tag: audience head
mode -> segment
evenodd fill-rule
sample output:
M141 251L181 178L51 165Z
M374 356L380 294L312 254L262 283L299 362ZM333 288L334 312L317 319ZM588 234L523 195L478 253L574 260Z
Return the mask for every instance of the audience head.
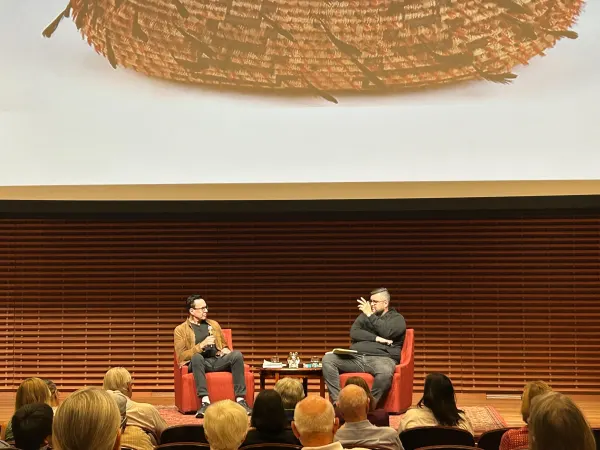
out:
M280 394L273 390L264 390L259 393L254 402L251 419L251 426L256 428L259 432L267 434L279 434L287 427L288 423Z
M50 404L51 393L45 382L39 378L34 377L26 379L22 382L17 390L15 404L15 411L25 405L35 403L43 403Z
M302 400L296 405L292 427L294 434L305 447L316 447L331 444L339 426L339 421L335 416L335 412L333 406L330 402L319 396L311 395Z
M60 403L60 394L55 383L51 380L47 379L42 380L45 382L47 386L50 391L51 396L50 398L49 405L52 407L57 407Z
M56 411L53 426L53 449L58 450L117 450L120 446L120 435L121 417L118 406L112 396L106 391L96 388L86 388L77 391L65 399Z
M431 410L439 425L444 426L456 426L461 419L460 414L462 411L457 408L454 389L451 381L446 375L439 373L431 373L425 378L424 392L423 396L418 403L418 407L425 406Z
M287 377L279 380L274 386L274 390L280 394L283 404L284 409L294 409L297 403L305 397L303 386L299 380Z
M108 391L118 391L131 398L133 382L132 377L128 370L123 367L114 367L107 371L104 377L103 388Z
M390 304L391 297L387 288L381 287L374 290L370 292L370 301L372 310L375 314L379 314L387 312Z
M127 407L127 398L124 394L119 391L113 390L109 390L111 391L107 391L113 398L115 401L119 410L120 415L121 419L121 424L120 428L122 433L124 431L127 423L126 411Z
M337 404L340 412L346 422L357 422L367 420L367 417L369 409L369 398L362 387L354 385L347 385L340 391Z
M543 381L533 381L526 384L522 395L521 410L522 417L524 422L528 423L528 420L530 413L531 404L533 399L539 395L547 393L552 391L551 387Z
M237 403L230 400L223 400L210 405L205 412L203 425L206 437L212 450L237 450L245 439L248 429L248 419L246 411L242 406Z
M16 411L11 420L13 433L16 447L22 450L37 450L51 443L51 439L53 418L53 412L52 407L44 403L30 403L22 407Z
M557 392L549 392L533 398L529 420L529 450L595 450L596 446L593 434L589 425L580 410L570 398Z
M371 391L366 381L361 377L357 376L353 376L348 378L345 384L345 386L351 385L355 385L361 387L366 393L369 398L369 407L371 411L375 409L377 405L375 400L371 393Z

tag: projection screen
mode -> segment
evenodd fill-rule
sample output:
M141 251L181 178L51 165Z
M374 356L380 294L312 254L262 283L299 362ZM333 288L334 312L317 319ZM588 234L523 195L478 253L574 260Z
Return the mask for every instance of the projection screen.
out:
M306 0L70 0L3 0L0 4L0 199L260 199L361 198L600 194L600 2L575 0L418 0L340 1Z

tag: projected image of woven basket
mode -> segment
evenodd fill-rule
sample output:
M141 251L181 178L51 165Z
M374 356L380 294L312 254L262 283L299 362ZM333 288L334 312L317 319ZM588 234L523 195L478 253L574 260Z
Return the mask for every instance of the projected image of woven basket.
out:
M563 37L574 39L578 35L570 30L582 8L584 0L208 0L71 0L68 6L43 33L49 38L63 17L72 16L78 28L87 41L115 67L130 68L153 77L203 85L289 91L313 91L328 98L330 93L349 91L389 91L420 88L473 79L507 83L517 76L511 72L515 66L526 65L533 56L541 55Z

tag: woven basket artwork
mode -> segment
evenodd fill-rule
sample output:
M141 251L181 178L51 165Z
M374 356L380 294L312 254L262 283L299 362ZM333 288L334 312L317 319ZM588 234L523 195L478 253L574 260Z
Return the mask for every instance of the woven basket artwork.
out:
M157 78L221 87L290 91L310 91L333 101L332 93L352 91L393 91L428 87L467 80L480 79L507 84L517 77L511 71L516 65L526 65L531 58L554 46L563 37L575 39L578 35L570 29L582 10L584 0L71 0L64 11L43 31L44 36L50 37L62 19L71 16L85 39L116 68L122 66Z

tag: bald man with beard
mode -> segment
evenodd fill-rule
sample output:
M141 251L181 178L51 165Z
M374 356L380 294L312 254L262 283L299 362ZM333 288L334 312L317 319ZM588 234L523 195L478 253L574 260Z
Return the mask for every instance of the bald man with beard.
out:
M397 431L390 427L378 427L369 422L367 418L370 400L363 388L355 385L348 385L340 391L338 399L338 408L346 423L336 431L335 437L344 447L349 448L364 446L390 450L404 450Z

